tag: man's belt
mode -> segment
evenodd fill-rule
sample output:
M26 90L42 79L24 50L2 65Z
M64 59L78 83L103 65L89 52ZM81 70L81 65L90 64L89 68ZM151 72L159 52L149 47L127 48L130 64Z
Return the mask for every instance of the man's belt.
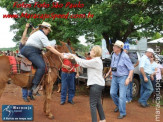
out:
M152 75L145 72L146 75L148 76Z
M63 73L67 73L70 74L75 72L69 71L62 71Z
M32 47L41 51L43 50L35 46L28 44L29 45L24 45L27 46Z

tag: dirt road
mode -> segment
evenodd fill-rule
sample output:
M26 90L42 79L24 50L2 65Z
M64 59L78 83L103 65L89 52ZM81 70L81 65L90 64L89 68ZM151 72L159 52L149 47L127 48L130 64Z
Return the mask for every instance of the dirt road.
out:
M8 84L1 98L0 99L0 121L2 121L2 105L26 105L26 104L35 106L34 107L34 122L91 122L91 119L89 105L89 96L85 95L76 95L74 99L75 105L72 105L67 103L61 107L60 102L60 94L56 93L56 90L52 96L51 107L52 113L54 114L55 118L54 120L50 120L44 115L43 110L43 95L41 96L37 96L35 101L32 101L28 103L24 102L21 97L21 88L16 86L12 84L9 85ZM146 108L141 108L137 102L138 101L134 101L131 103L127 104L127 116L122 120L118 120L117 117L119 113L114 113L113 111L115 107L115 106L111 98L107 97L105 97L103 106L106 117L107 122L155 122L155 113L156 111L154 106L153 106ZM160 111L162 115L163 111L163 106ZM163 122L163 116L162 116L161 117L162 122Z

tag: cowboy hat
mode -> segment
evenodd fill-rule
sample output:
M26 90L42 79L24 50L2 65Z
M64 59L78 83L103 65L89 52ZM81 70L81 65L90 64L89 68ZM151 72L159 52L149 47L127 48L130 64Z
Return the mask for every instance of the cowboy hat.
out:
M123 49L124 45L124 43L122 41L118 40L113 44L113 45L117 46Z
M50 24L46 22L42 22L44 23L37 25L39 26L43 26L49 28L52 33L51 27L51 24Z

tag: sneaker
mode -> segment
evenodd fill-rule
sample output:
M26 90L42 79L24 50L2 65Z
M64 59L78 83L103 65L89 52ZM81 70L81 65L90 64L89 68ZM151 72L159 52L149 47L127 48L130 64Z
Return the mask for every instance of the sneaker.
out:
M67 102L73 105L76 104L72 101L69 101Z
M24 98L22 99L26 102L30 102L28 98Z
M118 112L119 110L119 108L117 106L114 110L114 112Z
M30 96L30 100L35 100L34 96L32 96L34 95Z
M37 91L36 96L40 96L42 95L38 92Z
M64 105L65 103L66 102L61 102L60 105Z
M33 95L36 95L39 89L39 86L34 84L32 87L32 91Z

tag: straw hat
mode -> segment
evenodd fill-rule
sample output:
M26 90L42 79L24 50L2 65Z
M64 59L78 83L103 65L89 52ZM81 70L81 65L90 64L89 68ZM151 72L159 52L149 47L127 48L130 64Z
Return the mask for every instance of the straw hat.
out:
M118 40L113 44L123 49L124 45L124 43L122 41Z
M51 28L51 24L47 23L48 22L43 22L43 23L38 25L38 26L42 26L46 27L50 29L50 31L52 31Z

